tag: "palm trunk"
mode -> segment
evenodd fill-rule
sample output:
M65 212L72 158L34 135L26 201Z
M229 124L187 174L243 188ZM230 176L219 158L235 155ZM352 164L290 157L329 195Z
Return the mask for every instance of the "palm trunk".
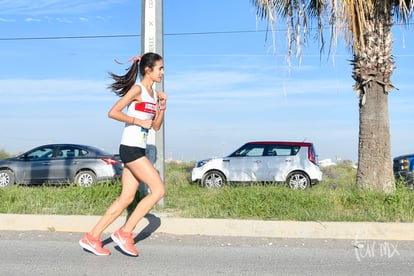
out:
M356 81L355 88L360 96L359 121L359 135L358 154L357 185L359 188L389 193L395 189L392 164L390 131L388 107L388 93L392 87L390 77L394 69L394 62L392 56L392 37L390 20L379 20L377 17L373 19L364 33L365 44L355 54L352 63L354 66L353 73L353 77ZM390 19L390 17L384 15L385 19Z
M387 192L393 191L393 175L391 157L391 153L390 132L388 110L388 95L384 92L384 88L380 84L373 82L366 92L366 100L365 104L360 106L359 113L359 134L357 184L359 188Z

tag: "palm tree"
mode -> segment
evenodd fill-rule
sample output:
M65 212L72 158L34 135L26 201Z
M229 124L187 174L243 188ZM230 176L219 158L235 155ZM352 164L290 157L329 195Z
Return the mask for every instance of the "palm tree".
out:
M345 43L352 52L353 56L351 63L353 67L352 76L355 81L354 89L359 97L359 130L357 184L358 188L390 193L395 189L392 166L390 132L388 106L388 94L394 87L391 81L391 76L395 68L392 53L393 42L391 28L396 23L407 23L412 14L414 0L252 0L259 18L268 20L269 24L272 28L282 19L286 19L288 46L289 44L289 56L295 51L300 57L303 41L307 39L312 28L307 27L310 22L316 21L318 26L317 31L322 50L325 44L324 33L326 33L325 26L329 26L330 42L330 51L336 46L338 36L342 35Z

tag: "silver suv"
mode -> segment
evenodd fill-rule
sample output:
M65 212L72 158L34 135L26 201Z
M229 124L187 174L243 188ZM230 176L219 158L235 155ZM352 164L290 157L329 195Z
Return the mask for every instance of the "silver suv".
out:
M220 188L228 182L285 182L291 189L306 189L322 180L322 173L317 163L317 157L315 149L312 143L306 142L284 142L261 141L257 142L248 142L228 156L221 158L213 158L204 160L197 162L192 170L192 182L201 182L201 185L208 188Z

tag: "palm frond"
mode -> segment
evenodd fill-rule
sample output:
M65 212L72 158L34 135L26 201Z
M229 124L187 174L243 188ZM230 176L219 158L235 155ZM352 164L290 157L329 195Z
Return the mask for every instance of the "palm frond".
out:
M317 37L321 42L321 52L324 46L324 27L331 26L331 40L330 49L335 48L339 37L343 38L346 45L354 52L365 47L364 35L367 25L376 20L388 20L394 18L401 23L407 23L413 14L414 4L414 0L251 0L256 8L257 15L260 20L268 20L269 25L276 29L275 24L279 24L283 19L285 20L288 44L288 56L294 53L299 57L302 52L302 46L306 43L311 30L308 25L315 20L317 23ZM391 21L386 24L394 24Z
M413 13L414 5L414 0L393 0L392 2L392 6L394 14L398 23L404 24L409 23L409 20Z
M252 0L253 4L255 5L258 18L262 20L267 19L269 24L274 31L277 23L278 25L284 18L285 19L288 48L288 59L290 64L290 55L295 54L300 60L302 51L302 46L307 44L310 31L309 25L310 19L315 19L318 21L319 35L322 36L322 17L324 6L324 0Z

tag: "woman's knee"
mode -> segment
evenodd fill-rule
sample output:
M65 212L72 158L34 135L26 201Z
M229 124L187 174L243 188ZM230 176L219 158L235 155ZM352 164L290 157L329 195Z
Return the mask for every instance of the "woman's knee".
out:
M155 188L151 190L151 192L153 195L154 196L159 200L165 196L165 188L163 184L161 185L159 185Z
M118 201L122 206L126 208L129 205L133 202L135 198L135 193L134 195L132 194L122 195L121 193L121 195L118 199Z

